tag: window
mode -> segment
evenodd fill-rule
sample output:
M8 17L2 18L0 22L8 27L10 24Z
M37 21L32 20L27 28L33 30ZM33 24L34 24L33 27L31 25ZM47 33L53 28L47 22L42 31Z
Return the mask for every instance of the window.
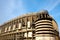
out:
M41 14L39 15L40 17L41 19Z
M21 23L18 24L18 29L21 29Z
M5 32L7 32L7 27L5 27Z
M13 30L15 30L16 25L13 25Z
M24 37L27 37L27 33L24 33Z
M43 15L41 13L41 18L43 18Z
M0 32L1 34L1 30L0 28Z
M32 21L32 28L35 29L35 25Z
M9 26L8 31L12 30L11 29L11 26Z
M21 24L22 22L22 29L25 29L26 28L26 24L24 23L26 23L24 18L23 17Z
M30 28L30 21L27 22L27 27Z
M32 32L28 32L28 37L32 37Z
M55 37L52 37L49 39L54 40L55 40Z
M51 40L51 37L43 37L43 40Z
M55 37L36 37L36 40L55 40Z
M31 32L34 34L35 34L35 31Z
M43 14L43 18L45 18L45 14Z
M43 40L43 37L36 37L36 40Z

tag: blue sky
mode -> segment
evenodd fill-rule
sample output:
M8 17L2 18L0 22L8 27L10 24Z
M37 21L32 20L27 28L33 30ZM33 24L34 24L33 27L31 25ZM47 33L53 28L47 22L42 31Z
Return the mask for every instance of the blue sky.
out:
M60 30L60 20L59 22L60 18L60 0L0 0L0 24L2 24L7 21L12 19L18 16L32 12L38 12L44 9L44 10L48 10L49 14L53 16L53 17L57 22Z

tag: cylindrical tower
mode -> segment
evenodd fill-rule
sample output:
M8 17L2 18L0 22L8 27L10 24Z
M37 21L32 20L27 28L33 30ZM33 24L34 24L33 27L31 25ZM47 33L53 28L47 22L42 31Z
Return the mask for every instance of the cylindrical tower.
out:
M35 36L36 40L58 40L59 35L58 28L56 21L50 16L46 10L43 11L39 13L39 17L38 20L35 21L35 29L36 35Z

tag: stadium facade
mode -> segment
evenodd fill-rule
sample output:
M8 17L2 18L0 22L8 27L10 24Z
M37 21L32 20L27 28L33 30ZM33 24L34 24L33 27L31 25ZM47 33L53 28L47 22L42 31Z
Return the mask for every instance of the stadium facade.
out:
M35 13L23 15L24 16L20 16L14 19L7 22L0 26L0 40L59 40L59 33L58 26L55 20L50 16L46 10L43 10L43 11Z

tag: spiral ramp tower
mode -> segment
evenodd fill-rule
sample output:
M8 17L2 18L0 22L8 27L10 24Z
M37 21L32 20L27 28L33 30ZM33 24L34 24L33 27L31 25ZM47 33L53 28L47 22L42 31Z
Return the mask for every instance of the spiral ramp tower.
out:
M35 39L38 40L59 40L59 36L58 27L56 21L50 16L46 10L43 11L39 13L41 14L37 14L39 15L39 19L35 21L35 33L36 31Z
M8 22L7 22L0 26L0 40L60 40L59 37L59 35L58 26L56 22L48 13L48 11L44 10L43 11L31 14L20 16L18 18L11 20Z

